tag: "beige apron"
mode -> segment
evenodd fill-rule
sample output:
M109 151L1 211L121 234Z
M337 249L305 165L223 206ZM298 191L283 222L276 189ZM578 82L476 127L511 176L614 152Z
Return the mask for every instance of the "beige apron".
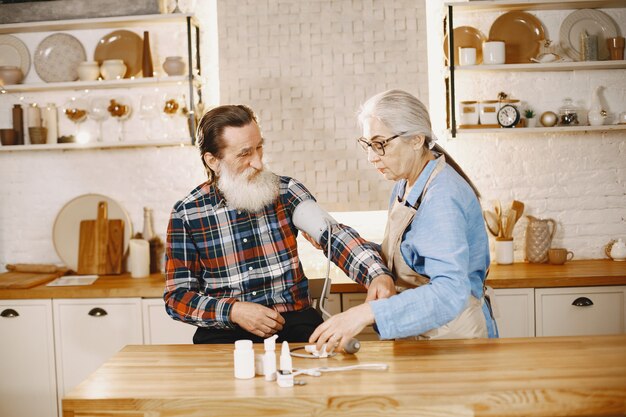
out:
M417 211L416 208L406 206L404 201L400 201L396 198L390 209L384 237L381 247L383 258L389 268L397 278L396 284L398 292L423 285L428 284L430 280L414 271L404 260L400 248L401 241L405 231L412 221ZM409 339L458 339L488 337L487 325L482 309L482 301L471 295L465 308L455 319L448 323L418 336L413 337ZM437 159L437 164L427 181L418 202L417 206L435 177L446 165L445 160L443 156ZM405 197L409 191L405 190Z

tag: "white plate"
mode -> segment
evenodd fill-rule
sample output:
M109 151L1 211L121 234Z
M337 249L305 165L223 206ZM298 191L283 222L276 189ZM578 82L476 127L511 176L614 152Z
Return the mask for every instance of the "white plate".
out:
M584 30L590 35L596 35L598 43L598 60L609 60L610 54L606 43L606 39L618 36L617 25L610 16L605 13L598 10L590 9L582 9L575 11L568 15L562 23L560 29L560 45L567 55L574 60L580 61L580 35Z
M0 35L0 66L15 66L20 68L25 78L29 71L31 62L30 59L30 53L26 45L17 37L9 35Z
M36 49L34 56L34 63L36 72L43 81L48 82L54 82L75 81L78 77L77 67L81 62L86 60L86 54L83 46L79 40L71 35L63 33L55 33L43 39Z
M77 270L80 232L80 222L83 220L95 220L97 217L97 209L99 201L106 201L107 205L108 219L122 219L124 222L124 246L123 250L125 254L132 234L132 227L131 220L129 216L119 203L109 197L98 194L86 194L75 198L67 203L58 213L53 226L53 241L55 249L58 255L67 267L75 271Z

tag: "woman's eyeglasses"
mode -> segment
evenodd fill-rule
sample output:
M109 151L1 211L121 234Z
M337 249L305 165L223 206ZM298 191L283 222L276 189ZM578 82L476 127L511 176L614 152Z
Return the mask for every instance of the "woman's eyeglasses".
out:
M363 137L362 137L357 140L359 144L366 153L369 147L379 156L385 156L385 146L391 141L396 138L401 136L407 132L403 132L381 140L376 139L369 142Z

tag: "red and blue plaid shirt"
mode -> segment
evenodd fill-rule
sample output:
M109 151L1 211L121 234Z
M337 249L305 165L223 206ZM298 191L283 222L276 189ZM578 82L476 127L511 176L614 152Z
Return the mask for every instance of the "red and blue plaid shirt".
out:
M292 215L299 202L314 198L303 184L292 178L281 176L279 196L275 203L256 213L229 208L218 188L205 182L174 206L167 231L166 256L166 281L164 297L168 314L175 319L202 327L225 328L235 327L229 318L232 305L237 301L255 302L274 309L279 312L301 310L310 306L308 284L299 259L296 240L298 232L292 221ZM333 226L331 260L352 279L366 286L375 276L390 273L372 243L366 242L352 229L344 225Z

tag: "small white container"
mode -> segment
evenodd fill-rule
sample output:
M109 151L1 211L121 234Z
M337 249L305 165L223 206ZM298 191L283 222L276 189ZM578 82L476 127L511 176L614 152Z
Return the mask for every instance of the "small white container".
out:
M124 78L126 71L126 66L123 60L104 60L100 69L101 74L105 80L112 80Z
M501 105L499 101L495 100L486 100L480 102L479 106L480 110L480 119L479 123L482 125L497 125L497 114L499 110Z
M79 78L79 80L84 81L92 81L97 80L100 75L100 68L97 61L84 61L79 64L77 69Z
M253 348L253 344L251 340L239 340L235 342L234 359L234 376L238 379L250 379L255 377L255 356Z
M459 62L461 66L470 65L475 65L476 63L476 48L461 48L460 46L459 51Z
M170 76L177 76L184 75L185 73L186 66L182 59L182 57L178 56L168 56L165 60L162 66L165 72Z
M129 247L131 270L131 278L138 278L147 277L150 273L150 253L149 242L143 239L131 239L129 242Z
M478 125L479 121L479 106L477 101L461 101L459 109L459 121L461 125Z
M514 239L496 238L495 246L496 254L496 260L497 264L504 265L512 264L514 259L513 240Z
M483 64L492 65L501 64L505 64L505 43L501 41L488 41L483 43Z

